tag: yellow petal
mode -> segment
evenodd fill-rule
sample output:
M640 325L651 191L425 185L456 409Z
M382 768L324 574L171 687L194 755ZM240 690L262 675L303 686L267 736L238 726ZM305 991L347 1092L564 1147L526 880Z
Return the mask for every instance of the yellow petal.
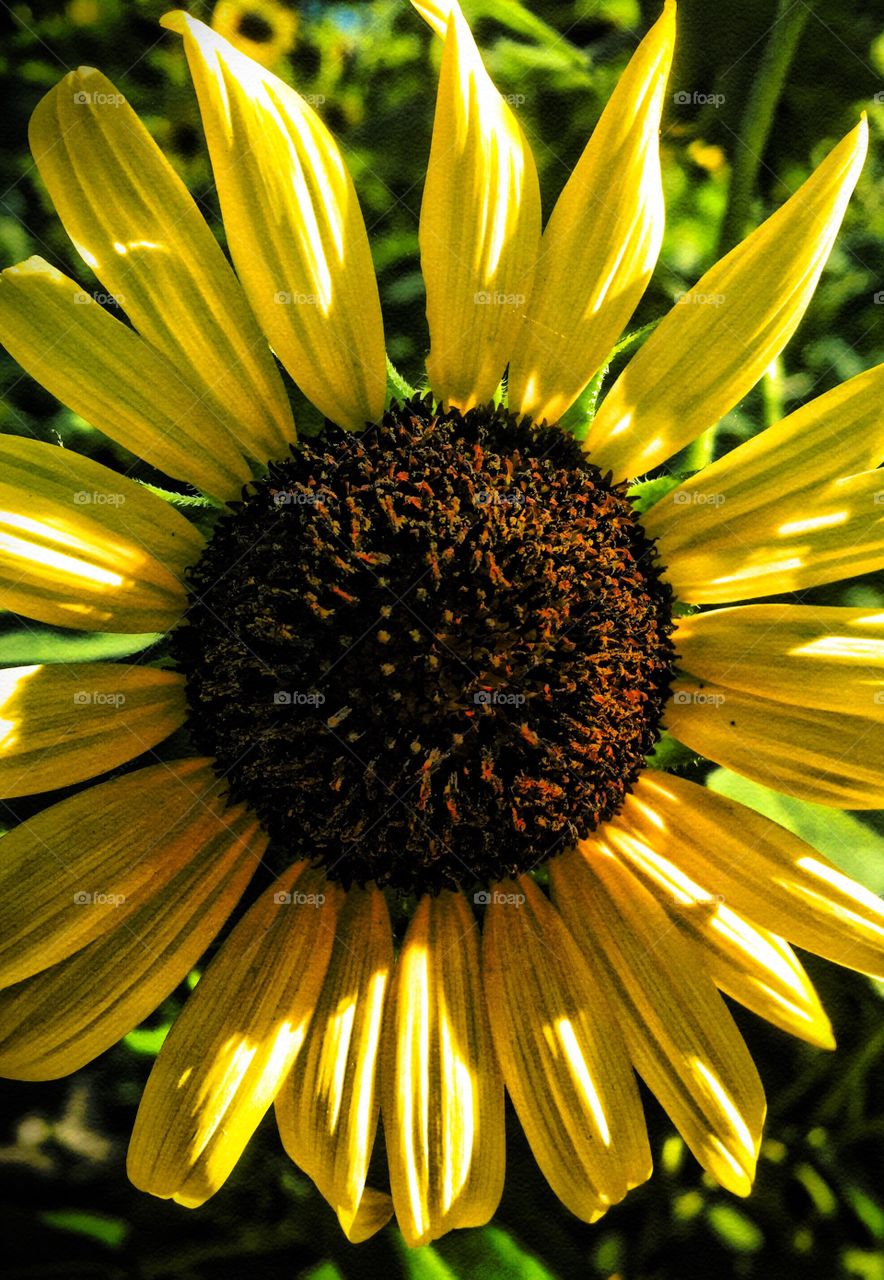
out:
M539 187L532 153L515 115L491 82L457 0L448 7L432 144L421 209L420 243L431 343L427 366L432 387L438 399L463 411L492 399L506 365L528 299L540 243L541 217ZM437 26L441 13L423 13L431 25Z
M884 977L884 902L840 872L818 852L786 830L744 806L679 777L648 770L641 776L618 818L619 827L628 824L633 833L652 846L665 845L667 856L686 874L722 897L734 910L801 947L847 967Z
M382 1106L392 1194L399 1228L410 1247L424 1244L454 1228L483 1225L495 1212L502 1190L504 1171L503 1088L493 1055L482 994L476 924L462 895L444 892L433 898L424 896L413 915L399 957L383 1033Z
M128 1174L137 1188L194 1208L204 1202L224 1183L280 1087L300 1048L327 969L340 894L336 888L302 861L277 878L236 926L208 967L160 1051L142 1096L128 1153Z
M666 316L611 389L595 419L587 446L595 462L619 476L638 476L664 461L718 420L751 389L794 332L808 304L833 243L866 154L868 128L864 120L837 145L801 188L751 235L710 269Z
M873 469L884 457L884 424L879 406L884 393L884 363L844 382L738 446L670 492L642 517L645 530L660 542L661 555L674 582L681 580L680 558L692 556L714 541L722 552L736 541L732 532L736 526L740 541L746 541L739 523L767 507L770 527L780 522L778 503L797 494L801 503L839 478Z
M381 415L386 391L385 350L378 292L365 228L356 193L337 144L311 107L292 88L239 52L202 23L177 10L161 21L182 35L200 107L231 254L253 310L274 351L309 399L337 425L358 430Z
M788 493L767 488L752 509L733 513L713 495L719 514L716 530L708 529L705 538L697 537L675 548L665 539L659 547L667 578L679 598L695 603L724 603L770 595L798 592L808 588L875 571L884 566L884 486L880 469L839 479L820 486L805 484L800 470ZM786 474L778 467L774 473L782 478Z
M703 1167L732 1193L745 1196L751 1189L765 1112L764 1094L755 1066L725 1005L705 971L698 951L675 929L661 906L602 841L585 841L579 851L554 860L550 865L554 899L582 950L600 966L613 997L616 1016L636 1069L662 1104Z
M581 1220L594 1221L651 1174L651 1158L635 1079L608 1000L608 982L598 965L583 957L558 913L528 876L496 886L486 916L484 935L484 984L495 1047L507 1088L538 1165L558 1198Z
M31 151L62 222L81 255L142 336L180 370L185 383L197 388L207 409L247 453L263 460L283 454L294 435L290 410L279 374L233 273L194 201L125 99L100 72L84 66L66 76L39 104L30 123Z
M377 1062L386 996L393 968L393 946L389 915L383 894L375 888L352 888L340 913L329 967L304 1046L274 1103L282 1142L293 1161L310 1176L337 1213L341 1226L351 1243L362 1241L385 1225L393 1213L392 1198L365 1186L378 1121Z
M166 631L179 620L187 603L182 580L186 567L198 559L204 544L201 534L180 513L138 484L68 449L20 437L0 436L0 587L5 608L46 623L77 629L134 633Z
M217 794L204 801L216 821L195 829L185 865L154 892L149 892L130 915L113 918L109 931L65 960L0 993L0 1075L29 1081L51 1079L72 1073L104 1051L155 1010L185 978L220 929L246 887L267 842L256 821L241 808L232 811Z
M59 400L119 444L174 478L185 481L219 499L234 498L252 474L224 427L202 401L202 392L186 380L165 357L116 319L78 285L36 256L0 274L0 339L17 362Z
M696 945L714 982L723 991L773 1024L821 1048L835 1047L830 1024L806 972L785 940L755 925L728 906L721 896L691 877L657 847L666 843L662 837L652 845L613 821L605 825L605 840L628 864L639 880L658 898L679 930Z
M79 663L14 667L0 671L0 797L31 795L76 783L113 769L155 746L183 723L186 712L183 677L171 671L112 663Z
M791 705L706 681L700 682L684 677L675 681L663 723L683 745L730 769L790 795L839 808L878 808L884 806L884 704L872 704L865 716L846 714L833 705L827 713L800 699Z
M872 609L764 604L716 610L679 619L673 639L682 667L690 676L779 702L841 714L884 720L884 612Z
M658 257L663 232L664 212L658 141L659 126L675 38L675 4L668 0L662 15L634 54L578 163L561 194L545 230L530 304L511 361L508 386L510 407L539 420L555 421L566 411L612 350L646 287Z
M207 801L220 787L207 760L191 759L141 769L83 791L44 810L3 836L0 864L0 986L9 986L62 960L126 921L187 864L193 846L215 835L218 820Z

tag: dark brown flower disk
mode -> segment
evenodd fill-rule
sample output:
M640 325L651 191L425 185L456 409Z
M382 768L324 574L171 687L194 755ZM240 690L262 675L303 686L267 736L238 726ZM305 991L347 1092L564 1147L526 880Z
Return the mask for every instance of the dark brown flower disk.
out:
M282 856L313 858L344 884L373 880L413 894L455 887L474 888L537 866L616 813L655 741L672 674L671 594L622 484L611 484L566 433L491 408L435 414L428 400L415 399L391 410L361 436L328 426L322 437L304 443L245 493L243 503L219 521L203 559L191 572L188 621L176 634L176 653L186 677L195 740L229 782L232 798L248 800Z

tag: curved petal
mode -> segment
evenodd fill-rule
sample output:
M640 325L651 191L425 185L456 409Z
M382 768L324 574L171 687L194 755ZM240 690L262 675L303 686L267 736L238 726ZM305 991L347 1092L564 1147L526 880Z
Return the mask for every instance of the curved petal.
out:
M836 964L884 977L884 902L839 871L817 851L785 829L744 806L679 777L648 770L639 779L616 821L653 848L665 843L667 857L687 875L704 885L749 919Z
M790 795L839 808L878 808L884 806L884 704L872 704L865 716L847 715L834 706L825 713L810 705L775 701L708 681L700 682L684 678L677 679L664 715L664 724L683 745L730 769Z
M865 119L837 145L800 189L755 231L710 269L667 315L610 390L594 421L587 445L597 464L627 478L642 474L677 452L730 410L755 383L792 336L810 300L833 243L866 154L868 130Z
M208 410L248 454L264 460L282 455L294 437L291 414L281 379L231 268L190 195L137 116L113 84L96 69L84 67L71 72L41 100L30 122L31 151L58 213L76 248L113 298L125 310L138 332L180 370L184 382L197 389Z
M98 1056L149 1015L182 982L218 932L247 885L267 841L256 821L242 809L229 810L217 795L207 802L215 817L214 829L207 824L194 833L187 862L127 917L115 917L108 932L59 963L0 993L0 1075L21 1080L46 1080L69 1074Z
M484 929L484 985L496 1052L507 1088L538 1165L558 1198L578 1217L591 1223L651 1174L652 1163L636 1082L608 1000L608 983L600 966L583 957L560 916L528 876L516 882L502 882L492 892Z
M76 283L36 256L0 274L0 339L17 362L58 399L120 445L166 473L220 499L235 498L252 474L228 433L172 363L80 289Z
M720 894L713 894L707 886L696 881L653 845L620 828L616 819L605 825L604 837L664 907L670 920L701 951L708 972L719 988L763 1018L818 1047L834 1048L831 1024L806 973L789 944L776 935L755 925L729 907Z
M554 899L582 950L601 968L612 995L616 1016L637 1071L659 1099L702 1166L733 1194L748 1195L753 1180L765 1113L764 1094L755 1066L726 1006L705 971L696 949L676 930L660 905L602 841L591 840L550 864Z
M511 107L502 98L489 77L457 0L428 13L426 5L414 5L436 29L445 12L443 52L432 144L420 215L421 265L427 293L427 314L432 346L426 363L432 388L439 399L464 411L492 399L508 360L523 313L531 294L533 272L540 244L541 218L539 186L531 149Z
M682 667L690 676L763 698L834 714L884 719L884 612L861 608L830 607L781 604L763 604L716 610L680 618L672 638Z
M115 768L157 745L184 722L186 711L183 676L157 668L98 662L17 667L0 670L0 797L32 795L80 782Z
M733 524L767 507L773 525L780 502L797 494L803 503L838 478L874 469L884 457L884 423L879 407L884 394L884 364L880 364L813 399L779 422L758 433L675 488L641 517L648 535L659 540L662 559L678 577L680 556L695 554L710 542L732 540Z
M385 347L377 286L366 233L355 190L336 142L313 110L293 89L238 51L202 23L180 10L164 16L162 24L182 35L200 107L231 254L253 310L277 356L310 400L333 422L357 430L380 417L386 393Z
M183 579L186 567L197 560L205 543L196 528L171 506L132 481L67 449L20 437L0 436L0 590L3 607L43 622L75 629L131 633L164 632L177 623L187 605Z
M663 14L637 49L607 105L580 160L560 196L544 232L531 300L512 356L508 382L510 407L537 420L556 421L570 406L611 352L649 281L659 253L663 233L664 213L658 142L659 127L675 37L675 3L667 0Z
M393 1201L400 1230L409 1246L422 1245L454 1228L483 1225L494 1213L502 1191L504 1172L503 1086L493 1056L482 993L476 924L462 894L444 892L433 898L425 896L414 911L398 960L383 1033L382 1108Z
M388 1222L394 1209L389 1196L366 1186L366 1178L376 1133L379 1110L377 1063L385 1003L393 967L393 947L390 920L384 896L378 889L352 887L341 910L329 967L302 1052L276 1099L275 1108L280 1134L287 1153L312 1179L335 1210L344 1233L354 1243L367 1239Z
M208 967L167 1037L145 1086L130 1145L127 1165L130 1179L140 1189L194 1208L204 1202L224 1183L283 1082L300 1049L324 978L332 944L340 892L302 861L277 878L239 922Z
M126 921L187 864L193 848L216 835L218 819L211 800L221 786L206 759L189 759L140 769L85 790L40 812L5 835L0 843L0 987L12 985L63 960Z
M666 576L679 598L695 603L726 603L769 595L789 593L875 571L884 566L884 476L877 470L846 477L818 487L800 480L787 495L769 489L759 494L754 509L731 513L712 492L712 501L718 503L719 519L716 530L676 548L664 540L658 545Z

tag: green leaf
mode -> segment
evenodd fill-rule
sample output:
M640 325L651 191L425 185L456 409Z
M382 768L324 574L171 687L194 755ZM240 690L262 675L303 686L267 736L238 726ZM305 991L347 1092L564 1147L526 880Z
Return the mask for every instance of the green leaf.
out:
M128 657L145 649L163 638L162 633L130 634L79 632L45 626L19 627L0 636L0 667L37 664L66 663L115 660Z
M582 443L586 439L595 414L600 393L611 365L615 358L641 345L660 321L656 320L645 325L622 338L612 350L609 356L584 389L571 407L563 414L559 424L563 429L571 432L577 441Z
M171 1028L173 1022L169 1021L154 1028L136 1028L123 1038L124 1045L133 1052L140 1055L153 1057L157 1055Z
M757 1252L764 1245L764 1237L759 1228L744 1214L730 1205L721 1204L712 1206L707 1210L707 1220L715 1233L725 1245L737 1252Z
M43 1212L40 1216L41 1222L50 1227L69 1232L96 1240L112 1248L119 1248L129 1233L129 1225L121 1219L77 1210L55 1210Z
M394 399L402 402L411 398L416 394L415 390L397 370L387 355L386 359L387 381L387 403Z
M500 1228L490 1226L483 1229L450 1234L440 1244L439 1249L458 1277L467 1280L471 1277L487 1276L499 1280L555 1280L554 1276L538 1259L526 1252L508 1232Z
M461 1280L458 1273L449 1268L432 1245L428 1245L417 1248L409 1248L404 1242L398 1232L394 1232L393 1237L396 1242L402 1262L404 1275L410 1280Z
M652 479L639 482L631 486L627 494L632 500L637 515L642 515L681 483L681 477L677 475L663 475Z
M344 1280L342 1273L333 1261L327 1260L300 1273L299 1280Z
M698 759L697 753L680 743L669 732L664 732L656 745L655 750L646 758L645 762L648 767L663 770L682 768L692 763Z
M847 874L879 894L884 893L884 839L861 820L849 813L781 794L720 767L707 778L706 785L711 789L751 808L791 831L828 858Z

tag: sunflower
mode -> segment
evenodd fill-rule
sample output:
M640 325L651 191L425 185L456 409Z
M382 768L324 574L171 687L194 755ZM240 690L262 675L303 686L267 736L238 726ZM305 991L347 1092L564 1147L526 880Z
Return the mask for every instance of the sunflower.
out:
M805 589L882 567L882 365L821 396L663 494L641 514L628 489L715 423L751 389L796 329L822 270L865 155L865 121L842 140L798 191L673 307L592 411L598 376L650 278L663 235L658 132L675 33L671 2L636 51L542 233L536 169L519 121L491 82L457 2L414 0L443 43L434 132L419 227L430 336L427 389L414 393L389 369L366 230L340 150L309 104L207 27L179 11L163 21L185 39L236 276L183 186L115 87L90 68L71 73L37 106L30 132L35 161L71 239L132 327L39 258L6 270L0 290L0 337L27 371L114 442L178 484L177 496L47 442L3 436L0 532L5 607L44 624L126 638L133 661L42 664L4 672L3 795L35 794L107 775L19 824L3 838L0 1068L15 1079L51 1079L81 1067L150 1014L216 946L154 1064L136 1119L127 1168L137 1187L193 1208L218 1191L272 1103L283 1144L358 1242L395 1217L411 1246L491 1218L503 1188L505 1090L550 1187L577 1217L592 1222L652 1172L635 1071L659 1098L702 1167L738 1196L750 1191L766 1108L761 1082L720 991L812 1045L833 1046L831 1026L789 941L846 967L882 973L883 905L795 836L753 811L648 763L664 727L695 752L790 795L852 810L882 804L884 615L801 603ZM326 425L296 445L289 397L271 351ZM381 1114L389 1179L368 1173Z

